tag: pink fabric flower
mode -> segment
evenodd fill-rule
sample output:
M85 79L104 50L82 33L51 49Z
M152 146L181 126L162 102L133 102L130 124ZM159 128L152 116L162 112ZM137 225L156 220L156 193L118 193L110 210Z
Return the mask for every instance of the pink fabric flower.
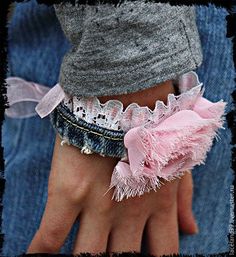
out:
M151 190L155 190L161 186L160 178L168 181L179 177L196 165L204 164L207 153L211 148L213 140L217 135L217 129L223 128L224 117L223 116L226 103L222 101L215 103L211 102L199 95L192 110L181 110L161 120L155 120L151 123L130 129L126 134L124 138L124 143L128 153L128 159L121 160L115 167L111 180L110 189L114 187L114 191L113 198L118 201L131 196L139 196Z

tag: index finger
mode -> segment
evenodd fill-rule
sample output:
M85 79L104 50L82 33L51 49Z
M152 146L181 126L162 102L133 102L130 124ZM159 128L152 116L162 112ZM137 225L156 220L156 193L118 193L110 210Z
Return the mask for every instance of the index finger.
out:
M78 211L75 206L71 204L64 199L59 199L59 197L55 197L51 199L48 199L44 213L41 222L40 226L27 250L27 253L58 253L70 231L70 230L78 215Z
M58 253L78 216L81 208L82 208L80 204L77 204L69 194L71 194L71 190L66 190L66 187L69 187L69 183L67 177L66 172L68 172L62 164L66 161L61 158L61 153L62 149L60 145L60 139L57 137L56 139L53 156L52 167L49 177L48 190L48 196L45 209L43 215L39 228L36 233L27 250L27 253ZM63 152L65 156L67 152ZM59 158L61 162L58 163Z

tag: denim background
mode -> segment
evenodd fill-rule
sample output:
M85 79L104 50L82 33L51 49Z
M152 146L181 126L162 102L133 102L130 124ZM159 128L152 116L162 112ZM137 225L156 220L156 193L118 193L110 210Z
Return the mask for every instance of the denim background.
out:
M3 142L6 168L5 169L6 184L3 202L3 231L5 238L2 255L17 255L25 252L40 223L47 197L47 182L49 173L55 135L48 118L42 120L38 117L24 119L12 119L6 118L3 128ZM195 168L193 172L195 189L194 194L193 208L199 225L200 233L194 236L181 235L181 253L197 253L208 254L228 251L229 204L230 188L232 181L230 141L231 137L230 129L221 130L221 140L215 143L207 158L206 164ZM52 87L57 81L60 63L65 52L69 46L62 33L52 8L37 4L35 0L30 2L18 4L9 29L9 61L10 69L9 76L17 76ZM202 66L197 70L200 80L206 87L205 96L212 101L224 100L230 102L235 83L233 79L235 75L231 50L232 46L231 40L225 37L226 33L226 10L209 5L209 7L197 6L197 21L203 48L204 60ZM63 253L70 253L78 226L78 222L72 229L61 251ZM228 104L227 111L231 110Z

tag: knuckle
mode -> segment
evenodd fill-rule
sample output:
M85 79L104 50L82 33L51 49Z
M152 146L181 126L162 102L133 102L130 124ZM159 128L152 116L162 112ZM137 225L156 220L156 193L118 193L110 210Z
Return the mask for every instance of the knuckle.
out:
M129 205L127 206L126 211L129 216L130 217L134 219L139 218L142 213L144 212L145 208L144 204L143 206L144 201L143 203L142 199L137 198L133 198Z
M99 214L107 217L107 216L111 214L111 213L114 209L115 204L111 199L107 199L107 200L100 204L98 210Z
M82 181L78 183L71 182L73 183L68 183L64 188L64 193L67 199L72 202L75 203L82 202L80 201L84 200L89 192L90 188L90 184L85 181Z
M68 179L67 178L63 180L62 180L55 185L51 186L48 187L48 198L55 198L59 196L60 196L66 199L70 202L75 203L77 203L81 201L85 198L89 191L90 187L90 183L87 182L82 180L80 181L76 180L72 178Z
M141 218L140 217L141 210L138 208L130 208L132 209L128 210L128 216L133 219Z
M172 201L162 201L159 205L159 212L166 213L170 213L175 207L175 201L171 200Z
M45 249L43 250L50 253L59 251L60 247L61 247L61 243L59 239L58 238L58 231L54 230L46 231L48 232L43 233L39 230L37 233L39 238L40 244L40 248Z
M158 206L160 210L160 212L165 212L165 213L170 211L175 207L177 199L177 193L176 188L171 185L165 185L161 188L160 192L161 191L159 196Z

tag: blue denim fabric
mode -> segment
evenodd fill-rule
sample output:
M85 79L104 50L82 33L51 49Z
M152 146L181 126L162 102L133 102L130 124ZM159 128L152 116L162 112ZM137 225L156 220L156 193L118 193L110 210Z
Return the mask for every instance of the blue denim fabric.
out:
M107 129L99 126L95 124L88 123L82 119L76 119L75 117L65 105L61 103L53 112L51 115L51 122L53 126L62 138L68 140L70 144L71 144L81 149L85 148L91 151L106 156L114 157L118 157L122 158L125 154L124 140L123 142L125 132L121 131Z
M67 40L62 31L58 20L52 6L48 7L42 4L38 4L36 0L24 3L16 4L14 14L9 25L9 36L8 59L9 72L7 76L17 76L23 78L28 81L32 81L47 86L52 87L57 83L62 60L65 54L70 48L70 44Z
M6 184L3 202L3 222L2 226L5 237L2 254L10 256L21 254L25 252L40 223L47 197L47 186L55 134L48 118L42 120L38 117L20 120L6 118L3 129L3 142L6 168L5 169ZM231 137L230 129L221 130L221 141L215 142L209 154L205 165L198 166L193 170L194 186L193 208L200 230L199 234L194 236L180 235L181 253L193 254L197 253L206 254L224 252L228 250L228 232L230 205L229 206L230 187L232 180L230 141ZM10 37L9 44L11 68L9 75L21 76L26 79L50 85L55 84L59 70L59 64L63 55L62 50L68 46L66 41L59 27L52 9L41 5L36 5L34 0L27 3L17 5L16 13L14 17L14 21L10 26ZM217 101L222 98L227 102L231 103L231 94L235 86L234 79L235 75L232 54L232 45L231 40L225 37L226 31L225 17L228 13L223 9L217 9L213 5L197 7L197 21L204 54L203 64L197 71L201 82L206 86L205 96L212 101ZM19 30L21 26L28 24L27 30L36 31L34 40L38 40L38 45L23 44L23 40L18 46L14 31ZM71 253L79 223L76 223L72 228L60 253ZM31 8L33 15L39 18L49 15L50 25L45 26L44 22L35 24L28 21L31 16ZM17 58L17 51L20 56L27 55L26 59ZM51 41L44 41L45 37L52 35ZM27 33L18 33L18 37L24 37ZM48 69L48 63L52 60L51 69ZM230 110L231 105L229 104L226 111ZM47 27L51 27L50 34ZM53 33L55 33L56 43L54 38ZM54 47L58 43L60 47Z
M200 234L193 236L182 235L180 238L180 248L182 253L190 254L191 253L210 254L229 251L228 239L230 212L230 187L233 181L233 171L231 167L231 151L230 147L231 133L225 122L225 130L221 130L220 135L220 141L215 141L211 150L208 155L205 165L195 167L193 171L194 187L193 210L199 226ZM214 102L224 99L227 103L226 113L232 109L232 101L231 94L235 88L235 73L233 59L232 40L226 37L226 22L225 18L228 13L225 9L217 8L210 4L209 7L197 6L197 23L202 44L204 60L201 66L196 71L199 76L199 80L205 85L206 89L204 95L206 98Z

